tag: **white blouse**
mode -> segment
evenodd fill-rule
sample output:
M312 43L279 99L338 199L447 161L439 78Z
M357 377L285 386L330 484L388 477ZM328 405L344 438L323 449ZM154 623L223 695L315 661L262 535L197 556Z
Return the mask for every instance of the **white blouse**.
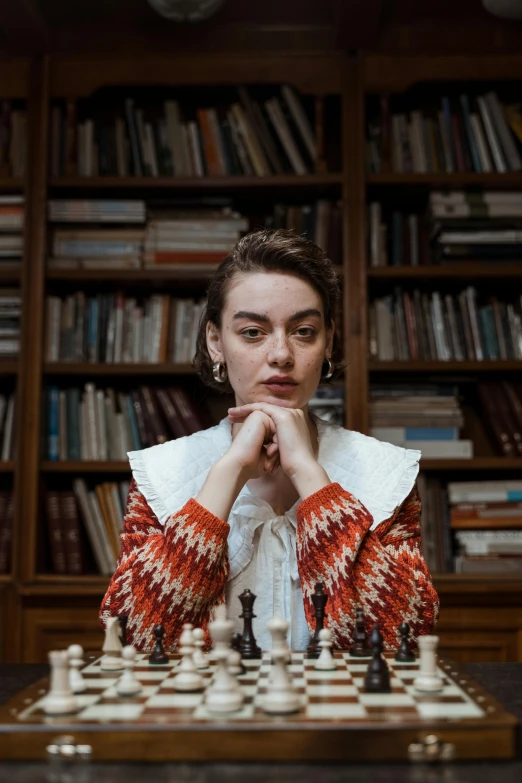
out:
M293 650L304 650L309 643L310 635L306 621L300 580L297 568L296 549L296 509L300 499L283 515L277 517L268 502L253 495L245 484L236 500L228 520L230 527L228 539L230 574L226 589L226 602L237 632L243 632L243 622L239 617L241 606L238 596L247 588L257 595L254 605L255 618L253 625L256 641L262 649L271 649L271 638L267 628L268 621L275 616L284 617L289 623L288 642Z

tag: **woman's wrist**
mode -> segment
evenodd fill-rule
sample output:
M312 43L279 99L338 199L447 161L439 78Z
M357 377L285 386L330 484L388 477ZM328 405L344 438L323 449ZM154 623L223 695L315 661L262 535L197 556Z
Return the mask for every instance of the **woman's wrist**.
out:
M303 500L331 483L329 476L321 465L316 461L311 461L298 468L292 476L291 479L302 501Z
M244 468L234 460L230 459L226 455L212 466L199 493L195 499L198 503L220 519L227 521L232 507L238 495L248 478L245 473Z

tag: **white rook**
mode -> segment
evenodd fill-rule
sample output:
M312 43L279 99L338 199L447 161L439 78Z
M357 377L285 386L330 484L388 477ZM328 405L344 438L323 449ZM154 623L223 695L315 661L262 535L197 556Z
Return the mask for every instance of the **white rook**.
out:
M443 681L437 674L437 657L436 653L439 637L434 635L418 636L419 658L419 673L414 682L414 686L416 690L428 692L435 692L443 689Z
M62 715L77 712L79 708L78 703L71 689L69 671L69 657L67 651L55 650L48 653L49 660L51 669L50 674L50 688L43 704L43 709L46 715Z

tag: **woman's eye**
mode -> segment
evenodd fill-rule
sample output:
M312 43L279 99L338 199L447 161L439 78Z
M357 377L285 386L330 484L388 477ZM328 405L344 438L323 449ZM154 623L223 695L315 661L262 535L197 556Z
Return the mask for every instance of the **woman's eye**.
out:
M245 330L242 334L247 337L257 337L259 333L260 330L255 328L252 328Z
M298 329L298 333L302 336L312 336L315 334L315 330L313 328L309 327L302 327Z

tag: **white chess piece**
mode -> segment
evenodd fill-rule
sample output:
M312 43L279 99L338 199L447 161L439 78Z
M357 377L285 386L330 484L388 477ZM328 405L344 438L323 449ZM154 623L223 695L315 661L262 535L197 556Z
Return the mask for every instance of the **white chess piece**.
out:
M267 686L267 692L263 702L263 710L270 714L287 714L297 712L301 706L298 695L293 684L287 668L287 651L286 636L289 625L286 620L276 617L269 621L267 627L272 637L272 647L271 654L273 663Z
M118 619L117 617L110 617L106 620L105 639L104 644L102 649L105 654L102 658L100 665L101 669L105 671L117 671L123 669L123 662L121 657L122 647L120 635L121 631Z
M88 690L80 670L84 663L83 656L84 652L82 647L76 643L68 647L69 672L71 689L73 693L82 693Z
M43 704L43 709L46 715L60 715L73 713L78 711L79 707L78 703L71 689L69 673L69 667L68 652L59 650L49 652L48 656L51 668L50 677L50 688Z
M230 645L232 637L234 624L231 620L227 619L225 605L219 605L215 611L213 621L209 623L209 630L214 642L214 656L217 660L217 668L212 681L205 694L205 704L208 710L217 713L229 713L240 709L244 701L244 695L238 681L228 670L228 658L231 649Z
M332 635L330 629L324 628L319 631L319 644L321 647L321 651L319 657L315 662L314 667L315 670L326 671L335 670L337 669L337 665L331 651L332 645L331 639Z
M197 671L209 669L209 662L208 657L203 653L204 639L204 631L200 628L196 628L192 631L194 648L193 658Z
M244 668L242 662L241 653L237 650L232 648L228 653L227 664L229 673L233 675L240 675L244 673Z
M419 674L414 680L414 686L416 690L423 692L436 692L443 690L443 681L437 674L437 662L436 653L439 637L434 635L422 635L418 637L419 657Z
M192 624L184 624L182 633L180 637L180 651L183 656L179 664L176 668L177 673L172 682L172 686L176 691L183 692L194 692L203 690L204 686L204 681L202 676L198 673L193 658L194 649L193 630Z
M126 645L122 650L123 665L125 670L116 685L116 691L119 696L131 696L139 694L142 690L142 685L136 677L134 670L136 663L136 649L131 645Z

